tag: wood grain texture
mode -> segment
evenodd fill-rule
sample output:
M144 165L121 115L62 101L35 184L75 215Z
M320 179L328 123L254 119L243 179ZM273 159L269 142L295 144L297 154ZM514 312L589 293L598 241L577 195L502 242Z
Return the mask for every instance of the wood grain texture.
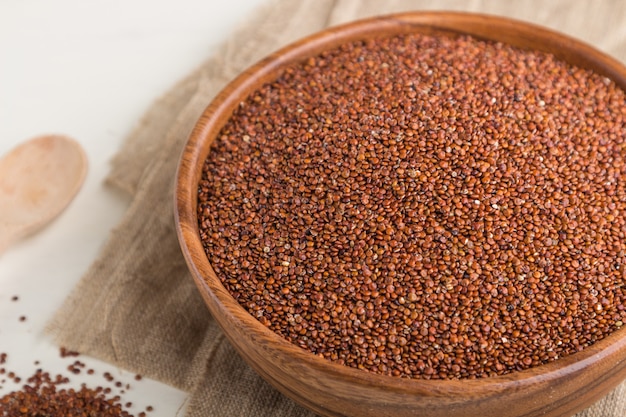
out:
M611 78L626 91L626 68L616 60L577 40L534 25L499 17L464 13L424 12L379 17L329 29L295 43L278 51L247 70L227 86L207 108L191 135L179 163L175 201L176 225L181 247L197 286L208 307L237 351L260 375L286 395L321 415L338 416L508 417L537 416L560 417L570 416L599 399L626 378L626 329L620 330L581 352L542 366L502 376L473 380L449 380L441 381L411 380L378 375L336 364L316 356L289 343L262 325L234 300L218 279L205 254L199 236L197 221L197 187L203 163L218 132L228 119L234 107L261 84L273 79L282 66L300 60L347 41L397 33L417 32L450 36L469 34L479 38L500 41L523 48L549 52L573 64L590 69Z

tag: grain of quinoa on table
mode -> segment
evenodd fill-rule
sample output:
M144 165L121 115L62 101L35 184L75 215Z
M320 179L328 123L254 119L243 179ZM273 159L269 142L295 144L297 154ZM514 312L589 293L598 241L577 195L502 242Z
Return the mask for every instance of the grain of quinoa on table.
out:
M464 37L404 35L370 41L349 43L289 67L240 104L216 140L204 166L199 188L199 226L207 255L218 276L237 301L262 323L289 341L320 356L347 366L395 376L432 379L487 377L529 368L575 353L623 327L626 316L626 95L617 85L605 77L558 60L552 55Z

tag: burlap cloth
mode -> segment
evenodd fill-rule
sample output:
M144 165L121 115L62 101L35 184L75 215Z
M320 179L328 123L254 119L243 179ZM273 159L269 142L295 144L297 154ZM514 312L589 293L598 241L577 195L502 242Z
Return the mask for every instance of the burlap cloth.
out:
M202 66L175 86L151 107L113 160L108 182L133 196L132 202L121 223L112 232L100 254L47 328L59 344L164 382L190 393L187 416L310 416L314 415L280 394L262 380L239 358L210 316L189 275L178 245L173 220L173 180L179 154L192 126L212 97L230 80L246 67L285 44L328 26L376 14L423 9L443 9L477 11L508 16L533 22L562 31L592 44L622 61L626 61L626 2L619 0L542 0L522 1L484 0L411 1L341 0L284 0L268 2ZM626 382L578 417L624 417L626 413Z

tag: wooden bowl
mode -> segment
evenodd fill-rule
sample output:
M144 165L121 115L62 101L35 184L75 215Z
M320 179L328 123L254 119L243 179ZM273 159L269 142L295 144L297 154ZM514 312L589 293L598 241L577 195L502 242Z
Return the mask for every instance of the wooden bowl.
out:
M316 54L345 42L398 33L416 32L448 35L469 34L479 38L500 41L519 47L550 52L570 63L593 70L612 79L626 91L626 68L617 61L581 42L538 26L494 16L443 12L425 12L394 15L365 20L329 29L304 39L276 52L247 70L228 85L207 108L197 123L184 150L178 171L175 207L177 232L184 255L197 285L210 311L241 356L265 379L287 396L319 414L327 416L407 416L440 417L570 416L599 399L626 378L626 329L621 329L582 351L541 366L501 376L470 380L421 380L378 375L337 364L318 357L288 342L265 327L236 302L217 277L205 253L199 235L197 213L197 190L203 163L214 139L236 106L262 83L272 80L283 66Z

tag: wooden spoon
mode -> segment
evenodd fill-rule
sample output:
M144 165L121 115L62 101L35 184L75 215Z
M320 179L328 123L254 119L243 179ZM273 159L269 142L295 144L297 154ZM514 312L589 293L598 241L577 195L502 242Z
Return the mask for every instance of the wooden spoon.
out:
M0 159L0 253L15 241L28 235L49 222L62 212L74 197L83 183L87 169L87 158L82 148L75 140L59 135L46 135L34 138L16 147Z

